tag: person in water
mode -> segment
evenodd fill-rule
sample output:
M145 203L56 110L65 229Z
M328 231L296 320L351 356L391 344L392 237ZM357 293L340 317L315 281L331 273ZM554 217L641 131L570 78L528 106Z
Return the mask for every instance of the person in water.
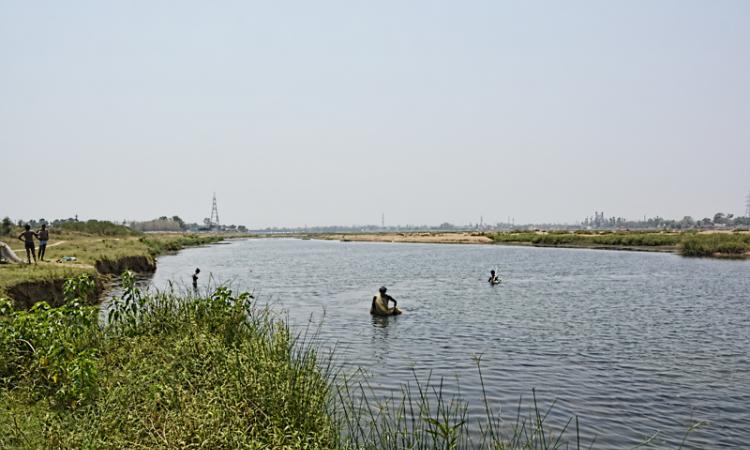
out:
M25 231L21 233L18 237L19 240L24 241L25 245L26 254L27 254L28 263L31 264L31 257L35 258L34 259L34 263L36 264L36 257L35 250L34 237L38 237L36 238L39 239L39 237L36 232L32 231L30 225L26 223L25 227Z
M46 227L46 224L42 224L40 229L37 234L39 241L39 247L37 256L40 261L44 261L44 258L49 237L49 231Z
M198 287L198 274L200 273L200 269L198 268L197 267L193 275L192 276L192 283L194 291L196 291L197 293Z
M379 290L379 294L373 297L370 313L374 315L378 315L385 316L402 314L401 310L397 308L397 301L392 297L386 293L387 289L384 285ZM394 306L390 309L388 305L391 300Z
M498 275L497 276L495 270L491 270L489 280L488 278L488 282L492 284L496 284L500 283L500 279Z

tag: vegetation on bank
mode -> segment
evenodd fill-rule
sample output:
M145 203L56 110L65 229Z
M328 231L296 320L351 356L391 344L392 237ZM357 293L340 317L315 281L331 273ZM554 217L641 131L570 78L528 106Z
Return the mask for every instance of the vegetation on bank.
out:
M131 276L126 275L126 291L110 312L110 322L102 328L97 321L98 311L80 299L90 284L85 275L66 284L67 303L57 309L40 302L29 311L15 311L6 300L0 306L0 402L0 448L182 448L193 446L208 448L332 448L337 442L336 429L328 413L329 381L317 366L314 349L298 345L286 325L272 320L265 309L257 308L249 294L236 295L221 287L208 298L186 300L168 295L144 296L133 285Z
M139 234L139 233L127 227L120 225L118 225L108 221L89 220L87 221L79 221L63 222L55 226L53 230L60 231L67 231L102 236L133 236Z
M486 233L496 243L519 243L542 246L583 247L652 249L677 250L682 256L689 256L744 257L750 250L750 234L737 232L733 233L702 233L684 232L680 233L666 232L624 232L518 232Z
M7 293L15 286L24 283L37 283L51 285L53 281L59 285L64 279L84 274L94 275L101 274L118 274L124 270L148 271L153 270L155 258L161 254L177 251L185 247L209 244L223 240L228 236L221 234L190 234L186 233L164 234L147 234L136 232L127 227L104 221L91 220L86 222L66 222L54 227L50 231L50 244L47 249L45 258L47 262L29 265L0 264L0 294ZM22 260L27 261L22 242L16 238L22 229L14 228L6 236L0 236L0 240L8 244ZM72 257L76 260L60 260L64 257Z
M597 234L584 234L565 232L555 232L543 233L525 232L515 233L495 233L487 234L496 243L527 243L539 245L561 246L565 245L576 246L611 246L616 247L621 246L640 247L674 246L681 241L680 234L629 232Z
M680 243L680 253L685 256L706 257L717 257L738 258L747 257L750 252L750 234L744 233L711 233L709 234L701 234L687 235Z

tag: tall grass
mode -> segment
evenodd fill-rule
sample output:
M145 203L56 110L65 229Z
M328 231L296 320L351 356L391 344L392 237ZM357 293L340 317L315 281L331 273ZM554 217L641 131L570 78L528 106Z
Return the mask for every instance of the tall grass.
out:
M687 256L707 257L716 255L730 257L741 257L748 252L750 252L750 235L744 234L713 233L711 234L692 235L685 238L680 245L680 251L682 255Z
M487 235L497 243L523 243L542 246L599 247L624 247L647 248L651 247L676 248L682 256L710 256L743 257L750 251L750 234L737 232L733 233L714 233L700 234L688 232L681 233L641 232L602 232L594 234L590 232L553 232L547 233L517 232L512 233L496 233Z
M110 323L102 328L96 321L97 311L73 300L61 308L51 308L42 302L29 311L15 311L4 301L0 313L0 404L7 405L0 410L0 448L183 448L191 446L209 448L335 448L339 432L328 413L329 383L326 373L319 369L314 348L300 350L291 331L283 322L276 321L247 294L235 295L223 287L206 298L185 299L163 294L147 296L130 287L114 308Z
M518 242L539 245L562 246L629 246L638 247L673 246L679 243L682 239L679 234L673 234L630 232L595 234L585 234L565 232L560 232L540 234L529 232L521 233L497 233L489 235L495 242L506 243Z
M154 235L141 237L139 241L145 245L152 256L157 256L165 253L178 251L186 247L204 245L218 242L223 240L223 236L219 235L180 234L167 234L163 235Z
M54 226L55 230L71 231L101 236L131 236L140 234L139 232L135 231L128 227L122 225L118 225L108 221L90 220L83 222L63 222Z
M467 415L468 404L458 396L445 394L443 378L434 383L430 377L426 380L419 380L415 374L413 383L402 385L400 393L379 401L372 400L378 398L367 382L345 382L337 389L338 401L335 413L336 421L341 423L343 441L347 447L361 449L414 449L418 450L437 449L535 449L582 448L577 417L570 417L566 424L555 427L546 422L553 407L554 402L544 411L537 402L536 393L532 389L532 401L529 415L524 415L520 399L515 418L509 422L504 421L490 403L482 379L482 389L485 408L485 417L471 420ZM481 375L481 369L477 360L477 369Z

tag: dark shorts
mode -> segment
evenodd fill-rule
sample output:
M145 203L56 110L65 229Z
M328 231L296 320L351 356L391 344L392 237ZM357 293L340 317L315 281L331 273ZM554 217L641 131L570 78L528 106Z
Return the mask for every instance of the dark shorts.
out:
M25 242L25 249L30 250L34 250L35 248L34 242Z

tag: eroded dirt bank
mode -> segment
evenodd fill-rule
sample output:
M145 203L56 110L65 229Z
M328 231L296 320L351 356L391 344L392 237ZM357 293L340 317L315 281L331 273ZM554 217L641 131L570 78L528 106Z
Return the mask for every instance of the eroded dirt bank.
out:
M64 292L63 288L66 278L50 278L50 279L27 281L10 286L6 290L5 295L13 301L16 308L27 309L41 301L45 301L52 306L61 306L64 302ZM152 272L156 270L155 260L149 256L128 256L116 259L104 259L95 262L96 273L94 277L95 281L95 290L93 298L98 299L110 283L113 276L119 275L127 270L142 273Z

